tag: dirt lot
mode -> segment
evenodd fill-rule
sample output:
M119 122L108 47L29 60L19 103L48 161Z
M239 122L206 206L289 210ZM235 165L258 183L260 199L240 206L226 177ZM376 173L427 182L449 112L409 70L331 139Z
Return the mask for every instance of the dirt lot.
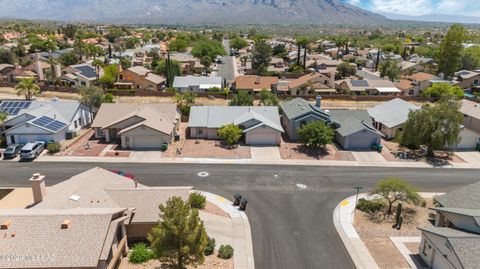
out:
M362 240L380 268L389 269L410 268L408 264L392 242L389 237L394 236L419 236L422 234L416 227L428 227L433 225L428 221L430 211L427 207L433 207L432 199L425 199L427 203L426 207L421 207L412 205L404 204L404 208L409 212L411 208L416 213L406 214L401 230L397 230L392 228L395 223L395 216L387 218L379 222L371 220L367 214L358 210L355 213L355 217L354 226ZM416 250L412 253L418 252L418 243L417 246L411 245L407 247L411 250Z
M233 258L228 260L224 260L217 257L218 251L213 254L205 257L205 261L204 264L197 266L196 269L234 269L234 263ZM119 269L140 269L153 268L157 269L166 268L157 260L152 260L144 264L137 265L129 263L127 258L123 258L120 264ZM194 267L188 265L187 269L193 269Z
M226 147L220 142L216 140L190 139L187 139L184 144L181 153L180 157L187 158L214 158L237 159L251 159L250 147L244 145L240 145L236 148L230 149Z
M290 159L313 160L333 160L354 161L355 159L351 152L340 150L335 146L337 145L330 144L326 146L326 152L309 152L302 144L294 142L283 141L280 147L280 154L282 159Z

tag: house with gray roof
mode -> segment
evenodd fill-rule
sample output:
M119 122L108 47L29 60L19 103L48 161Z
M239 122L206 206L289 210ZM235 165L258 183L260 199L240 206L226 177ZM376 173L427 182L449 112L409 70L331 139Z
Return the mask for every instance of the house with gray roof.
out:
M95 81L103 75L103 68L97 68L88 63L83 63L81 64L68 66L62 70L62 74L60 78L63 84L72 87L88 87L92 86Z
M281 135L283 132L278 111L278 107L271 106L191 106L188 128L188 133L190 138L214 139L219 139L218 133L218 129L226 125L233 124L239 126L243 129L245 143L249 145L280 145L281 141Z
M437 207L431 209L435 211L435 218L434 227L418 227L422 234L419 250L420 257L433 269L442 268L477 268L480 263L480 193L480 181L460 188L434 198L437 202Z
M355 79L345 79L336 83L337 90L338 89L345 92L351 92L357 94L380 95L398 95L401 91L396 87L394 83L388 80L384 79L365 79L361 80Z
M173 86L177 91L184 92L188 92L203 93L207 92L210 88L217 88L222 89L222 77L216 76L176 76L174 79Z
M393 139L397 133L397 131L401 131L403 124L407 121L409 113L416 110L421 108L403 100L399 98L395 98L395 99L388 101L371 108L367 109L368 113L372 117L373 121L373 126L379 131L383 133L385 137L389 139Z
M56 98L49 101L39 101L35 100L31 101L21 100L0 100L0 111L8 113L7 119L1 127L2 132L5 136L8 144L13 144L17 143L24 144L29 142L40 141L48 142L52 141L57 142L75 137L76 133L83 128L88 126L92 121L92 114L89 107L77 101L72 101L60 100Z
M180 120L180 112L175 104L152 104L122 103L104 103L100 108L91 126L95 131L96 138L103 139L107 142L118 142L124 149L156 149L161 148L164 143L168 144L177 133Z

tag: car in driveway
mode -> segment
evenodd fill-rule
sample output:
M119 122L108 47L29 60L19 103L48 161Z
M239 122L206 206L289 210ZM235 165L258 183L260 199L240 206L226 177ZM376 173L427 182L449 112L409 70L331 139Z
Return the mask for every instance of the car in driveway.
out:
M135 176L132 174L126 172L122 170L108 170L111 172L116 174L130 179L133 180L135 179Z
M45 148L45 142L41 141L37 141L35 142L31 142L26 144L20 151L20 159L23 160L32 160L39 156L43 151Z
M13 159L17 157L20 151L23 147L25 145L21 144L14 144L9 146L8 146L3 153L3 158L6 159Z

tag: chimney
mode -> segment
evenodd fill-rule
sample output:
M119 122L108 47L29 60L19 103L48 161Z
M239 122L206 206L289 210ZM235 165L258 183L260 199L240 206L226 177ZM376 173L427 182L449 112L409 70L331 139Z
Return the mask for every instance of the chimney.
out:
M44 75L40 60L40 57L38 53L36 55L36 61L35 66L36 70L35 70L37 74L38 78L39 81L43 81L44 79Z
M335 72L333 71L331 72L330 73L330 85L329 85L331 89L335 89Z
M46 195L45 176L38 174L40 173L35 173L29 180L32 184L32 189L34 201L34 203L41 203Z
M1 230L5 230L9 228L9 227L12 223L12 220L7 220L3 222L0 227Z
M62 76L61 69L61 65L59 64L58 64L54 65L54 67L55 77L58 78Z
M321 100L322 98L319 94L316 98L316 107L321 108Z
M260 84L261 82L261 77L260 76L256 76L256 79L255 84Z
M68 229L70 226L72 222L72 220L69 220L67 219L63 221L61 225L61 229Z

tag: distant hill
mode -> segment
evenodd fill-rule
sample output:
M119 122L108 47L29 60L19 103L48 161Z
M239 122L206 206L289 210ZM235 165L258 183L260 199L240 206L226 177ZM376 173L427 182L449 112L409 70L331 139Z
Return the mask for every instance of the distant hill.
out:
M34 19L68 21L125 23L190 24L325 24L381 24L388 21L385 17L336 0L0 0L0 17L5 18Z
M436 22L457 23L472 24L476 24L480 23L480 17L470 16L453 15L435 14L429 14L416 16L412 16L390 13L380 13L389 19L396 20L420 21L423 22Z

